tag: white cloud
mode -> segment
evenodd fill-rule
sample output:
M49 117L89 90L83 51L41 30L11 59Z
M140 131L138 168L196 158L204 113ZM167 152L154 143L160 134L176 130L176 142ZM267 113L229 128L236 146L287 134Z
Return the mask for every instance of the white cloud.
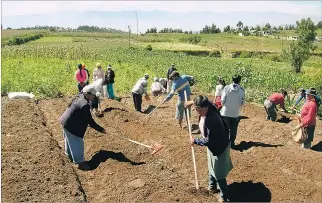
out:
M11 16L31 14L49 14L64 11L76 12L89 11L150 11L154 10L178 12L192 12L196 11L223 12L241 11L252 12L280 12L290 14L317 16L321 16L321 2L316 2L304 1L301 5L293 2L277 1L77 1L2 1L2 16Z

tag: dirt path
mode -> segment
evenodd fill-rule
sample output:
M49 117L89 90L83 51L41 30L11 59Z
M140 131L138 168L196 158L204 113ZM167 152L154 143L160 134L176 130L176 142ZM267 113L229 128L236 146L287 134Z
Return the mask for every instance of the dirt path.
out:
M53 146L58 151L54 154L60 154L60 159L65 161L66 172L57 176L62 177L69 175L73 177L79 177L80 186L84 189L84 196L91 202L166 202L170 201L191 202L213 202L217 199L202 191L196 194L190 189L194 187L194 176L190 145L188 141L189 134L187 130L179 129L174 118L176 97L155 112L146 122L139 122L146 115L133 111L132 98L126 97L120 102L105 99L102 103L102 107L105 112L103 118L95 118L97 122L107 129L108 135L103 135L89 128L85 136L85 157L94 169L90 171L82 171L75 169L72 163L67 161L63 153L62 130L58 122L59 117L65 110L70 98L43 100L33 109L29 104L30 110L23 112L19 105L8 104L4 113L6 119L4 127L6 134L18 134L12 126L25 115L28 125L20 125L18 129L24 129L21 134L31 136L37 140L41 139L50 140L55 144L48 146L44 144L37 145L41 152ZM295 121L284 123L265 121L264 109L251 105L246 105L242 112L243 119L240 121L237 138L240 150L232 150L231 155L234 168L228 177L229 187L233 201L322 201L322 177L320 172L322 165L321 158L322 124L319 120L315 133L314 150L302 150L291 139L291 130L295 125ZM200 187L207 187L207 165L205 148L196 146L195 149ZM148 149L114 137L111 135L122 135L147 144L159 143L165 145L163 149L155 155L150 155ZM41 127L48 132L48 137L42 136L36 131L30 128L34 119L41 119L40 115L33 115L39 107L42 111L46 126ZM153 98L150 104L146 102L142 105L150 111L161 102L161 98L157 100ZM21 190L14 190L11 182L6 181L3 187L11 188L8 194L17 195ZM197 115L193 110L193 130L197 132ZM50 161L50 166L60 169L62 164ZM64 194L55 189L55 194L63 198ZM35 193L30 199L37 200L39 193ZM44 173L48 170L32 164ZM63 201L75 201L71 195ZM19 143L29 150L30 144ZM10 137L3 136L4 141L9 143ZM39 160L34 155L30 155L31 159ZM72 190L70 185L66 185L67 190ZM21 173L15 173L14 177L21 175ZM28 185L25 180L22 184ZM9 174L12 169L7 169ZM3 155L2 158L9 159ZM16 113L17 109L21 113ZM61 147L57 146L57 141Z

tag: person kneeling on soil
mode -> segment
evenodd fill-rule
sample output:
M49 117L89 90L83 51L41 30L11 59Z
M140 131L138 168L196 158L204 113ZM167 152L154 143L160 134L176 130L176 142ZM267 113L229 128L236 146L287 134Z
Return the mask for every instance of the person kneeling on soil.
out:
M154 81L151 86L151 92L153 96L158 96L165 93L166 91L166 90L161 84L159 81L160 80L156 77L155 76Z
M184 91L186 91L188 102L190 99L191 91L189 81L193 80L194 78L193 76L185 75L180 76L180 75L177 71L173 71L170 75L169 77L173 82L170 93L168 95L163 101L163 103L167 102L173 97L175 92L177 91L178 93L178 101L176 107L176 119L178 119L180 128L182 128L182 124L184 113L184 106L185 98ZM190 115L191 115L191 108L189 108Z
M282 109L287 113L287 111L285 107L285 97L287 96L287 92L284 90L282 90L281 93L275 93L273 94L265 100L264 105L264 107L266 111L267 115L267 120L276 121L277 115L276 111L278 111L277 107L275 107L279 104Z
M299 120L301 125L307 133L308 137L308 139L302 144L302 148L310 149L311 147L311 143L313 140L314 136L314 132L316 124L317 108L317 104L315 100L316 92L317 91L313 88L306 91L306 95L307 99L301 111L301 115L299 116Z
M85 170L91 169L89 165L85 163L84 154L84 136L88 125L99 132L106 134L106 130L95 122L91 115L89 102L95 98L96 92L95 88L88 85L83 88L82 93L78 94L71 102L66 110L60 118L60 122L63 127L63 131L65 144L65 153L71 161L78 165L78 169Z
M229 172L233 169L233 165L230 156L230 149L229 128L221 116L215 105L209 101L207 97L200 95L193 100L186 102L185 107L190 107L194 105L197 112L200 115L199 126L200 131L203 138L190 138L191 145L196 144L202 146L207 146L208 171L209 179L209 185L208 190L214 193L220 192L219 202L228 201L227 187L227 183L226 178Z

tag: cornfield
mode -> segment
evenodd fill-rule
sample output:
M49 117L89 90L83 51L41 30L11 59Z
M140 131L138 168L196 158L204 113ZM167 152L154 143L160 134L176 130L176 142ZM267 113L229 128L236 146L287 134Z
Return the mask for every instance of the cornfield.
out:
M2 94L7 92L16 91L22 91L33 92L36 96L47 97L54 97L59 92L65 95L71 95L77 92L76 82L74 78L74 73L77 69L77 64L81 63L85 63L91 74L97 62L100 62L104 68L109 64L111 64L116 74L116 81L115 86L117 94L129 93L138 78L142 77L145 72L150 74L151 78L155 76L160 77L165 77L167 69L171 63L175 63L180 74L186 74L193 75L196 79L196 85L193 87L202 91L211 92L215 87L216 81L219 76L224 78L227 84L231 82L231 77L235 74L240 74L242 77L241 85L245 88L248 101L261 102L274 91L278 91L283 88L290 92L295 92L301 87L305 88L312 87L318 88L321 84L322 73L322 69L306 68L304 73L300 74L294 74L288 64L256 59L237 59L189 56L182 53L176 53L165 51L149 51L141 49L130 48L102 49L89 48L81 45L64 45L30 46L21 45L19 46L7 46L2 49Z

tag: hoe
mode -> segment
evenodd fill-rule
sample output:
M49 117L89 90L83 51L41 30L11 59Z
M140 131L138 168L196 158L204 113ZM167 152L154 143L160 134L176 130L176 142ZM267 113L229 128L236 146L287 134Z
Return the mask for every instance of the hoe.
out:
M146 145L130 139L130 138L125 137L117 135L111 135L128 141L129 141L142 146L149 148L151 150L150 154L154 154L163 148L163 145L157 144L153 144L152 146Z

